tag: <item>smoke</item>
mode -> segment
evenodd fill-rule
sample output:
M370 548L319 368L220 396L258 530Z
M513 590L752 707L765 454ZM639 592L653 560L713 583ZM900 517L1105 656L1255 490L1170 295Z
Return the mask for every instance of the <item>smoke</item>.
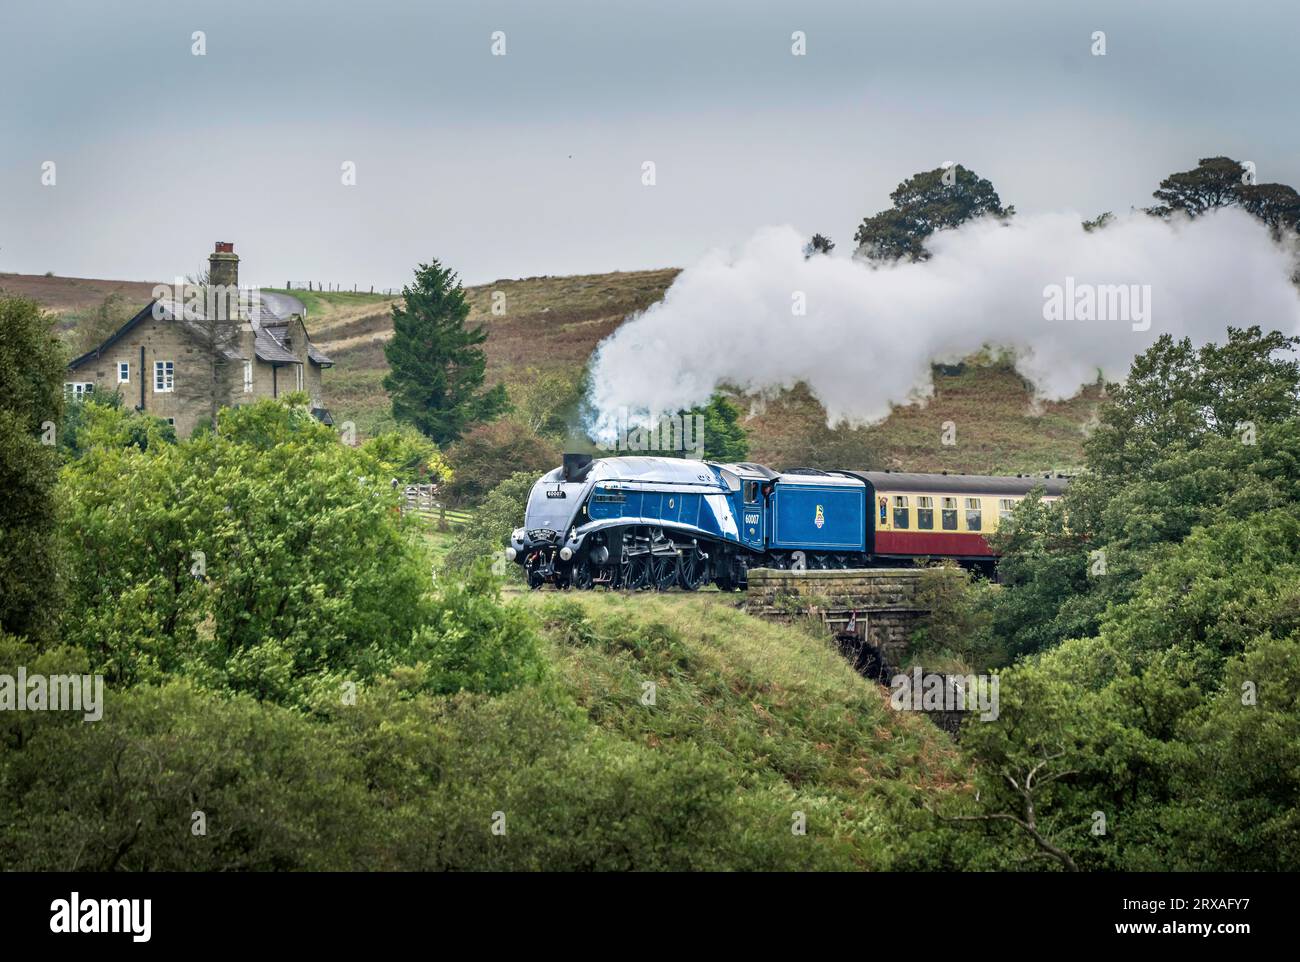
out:
M604 438L619 410L677 411L706 402L721 383L764 396L803 380L826 408L830 422L868 423L886 417L891 405L929 396L932 362L956 361L986 346L1013 348L1018 369L1047 400L1069 397L1101 371L1109 380L1122 380L1132 359L1164 332L1199 343L1222 338L1227 327L1255 324L1292 334L1300 328L1300 296L1290 280L1293 254L1247 213L1226 208L1198 218L1164 221L1138 212L1117 219L1102 229L1086 233L1076 212L1018 215L1005 224L986 218L932 236L930 261L874 266L848 256L803 256L805 237L790 226L761 229L734 255L715 251L681 274L660 302L630 319L599 346L593 364L590 400L597 415L593 435Z

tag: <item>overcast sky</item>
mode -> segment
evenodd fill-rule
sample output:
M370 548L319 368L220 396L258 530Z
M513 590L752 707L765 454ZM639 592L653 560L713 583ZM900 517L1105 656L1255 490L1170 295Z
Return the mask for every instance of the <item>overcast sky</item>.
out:
M1300 48L1300 5L1292 0L1227 4L1187 0L1024 2L821 0L523 0L280 0L0 0L0 270L156 281L196 271L217 239L235 241L245 283L273 285L296 279L400 287L418 262L437 257L473 284L498 278L691 265L710 247L738 245L763 225L790 224L849 246L858 221L888 204L888 193L903 177L954 159L993 181L1004 201L1023 211L1072 209L1088 215L1146 204L1160 177L1218 153L1256 162L1259 180L1300 184L1300 143L1295 76ZM791 55L792 32L806 33L806 56ZM356 187L341 184L343 162L356 163ZM506 56L492 55L492 32L505 32ZM641 185L644 161L656 164L656 186ZM56 162L56 185L41 186L45 161ZM1091 55L1096 30L1106 32L1106 56ZM206 55L193 56L194 31L206 33Z

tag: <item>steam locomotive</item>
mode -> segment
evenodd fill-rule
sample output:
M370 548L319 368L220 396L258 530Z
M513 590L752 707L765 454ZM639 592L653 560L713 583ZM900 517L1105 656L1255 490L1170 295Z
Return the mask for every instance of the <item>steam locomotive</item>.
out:
M1068 480L1059 476L984 476L795 468L779 473L754 462L728 463L641 456L593 459L588 455L565 454L562 466L541 477L531 490L523 526L513 531L505 557L523 567L530 587L653 589L681 588L690 592L712 582L721 590L745 589L750 568L829 569L911 564L922 558L950 558L965 564L991 566L996 556L985 539L1025 496L1038 488L1047 502L1061 497Z

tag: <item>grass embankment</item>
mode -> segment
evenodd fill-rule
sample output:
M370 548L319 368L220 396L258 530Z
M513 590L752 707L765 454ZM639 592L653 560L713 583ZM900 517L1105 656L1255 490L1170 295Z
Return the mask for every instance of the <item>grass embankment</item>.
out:
M857 675L826 638L807 628L773 625L736 610L729 597L713 593L681 594L527 593L523 602L541 616L556 675L595 726L645 750L691 747L722 767L745 804L767 815L758 821L788 840L798 811L805 814L810 858L816 862L875 869L888 867L900 830L900 812L907 810L916 790L954 789L964 778L953 743L922 717L890 709L885 690ZM653 704L646 703L653 683Z

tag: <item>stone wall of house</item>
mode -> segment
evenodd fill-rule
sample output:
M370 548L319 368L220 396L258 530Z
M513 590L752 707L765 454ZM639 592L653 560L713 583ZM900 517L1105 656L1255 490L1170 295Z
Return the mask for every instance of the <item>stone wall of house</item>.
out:
M188 437L197 425L210 419L214 392L221 406L237 406L283 395L298 390L298 366L288 363L278 366L256 358L252 328L241 332L239 350L251 362L252 390L245 390L245 361L224 360L215 373L201 340L176 321L148 318L97 357L93 355L66 373L64 381L92 383L97 393L121 392L126 408L138 408L164 419L172 419L179 437ZM296 317L289 329L290 350L302 359L303 389L312 397L314 407L323 407L322 368L308 359L309 341L305 326ZM155 390L154 363L160 361L174 362L174 386L172 391ZM118 373L121 362L129 365L128 381L119 384ZM145 360L141 366L141 349Z
M214 372L206 352L195 337L172 320L148 318L97 357L93 355L66 373L65 380L93 383L98 393L121 392L126 407L139 408L157 417L172 420L179 436L188 436L200 422L210 418ZM218 374L217 395L223 401L231 394L233 378L237 378L242 389L242 364L230 361ZM167 361L174 364L173 390L157 390L154 375L155 363ZM129 380L119 383L118 370L121 363L129 364Z

